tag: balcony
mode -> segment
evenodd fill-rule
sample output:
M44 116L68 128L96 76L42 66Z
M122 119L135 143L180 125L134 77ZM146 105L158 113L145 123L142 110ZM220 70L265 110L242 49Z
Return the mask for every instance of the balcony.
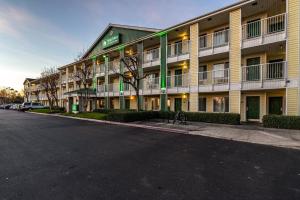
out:
M110 83L112 84L108 84L108 96L119 96L119 83Z
M136 94L135 90L133 88L130 84L126 83L125 82L123 88L124 96L131 96Z
M260 20L255 21L242 25L242 48L247 48L262 45L278 42L286 40L286 19L287 15L288 14L285 13L267 18Z
M143 53L143 67L149 67L156 66L160 65L160 48L155 48L157 49L154 49L147 51Z
M199 92L203 92L222 91L227 91L229 90L229 86L230 80L229 81L230 74L230 70L228 67L227 69L199 72L198 76L199 84Z
M105 86L103 83L102 85L98 85L97 88L97 95L101 97L104 97L105 95Z
M104 63L99 65L96 67L96 76L98 77L106 75L105 74L105 64Z
M73 82L74 80L74 73L69 73L68 78L68 82Z
M185 93L189 92L189 74L187 73L184 74L171 76L167 76L167 93L171 93L169 94L176 93Z
M230 30L228 29L220 31L211 34L205 35L199 37L199 57L202 57L217 54L227 52L229 51L229 40Z
M61 84L66 84L67 83L67 79L66 75L62 75L61 78Z
M282 88L286 87L287 79L287 64L284 60L284 62L280 62L263 64L247 66L242 67L242 89L244 90L261 89L275 89Z
M113 60L108 63L108 68L109 74L116 74L114 73L119 72L120 66L120 60L118 59L114 59L116 60Z
M160 94L161 90L160 89L160 77L154 77L156 78L151 77L147 77L149 78L144 79L143 84L143 89L142 91L143 95L149 95L156 94L154 95Z
M177 43L168 45L167 52L167 58L168 56L167 62L170 63L186 60L188 60L190 57L189 52L190 54L190 42L189 40L185 40Z

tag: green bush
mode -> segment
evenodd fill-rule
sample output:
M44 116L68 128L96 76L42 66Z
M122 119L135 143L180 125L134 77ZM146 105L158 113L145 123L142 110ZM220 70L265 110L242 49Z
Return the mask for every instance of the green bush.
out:
M186 113L185 113L187 117L187 121L200 122L213 123L224 124L239 125L240 123L240 114L230 113L210 113L192 112L188 112Z
M162 111L145 111L137 112L117 111L119 112L114 112L108 113L107 118L107 120L113 121L126 122L141 121L153 119L168 119L173 120L176 114L176 112L168 111L164 112ZM231 124L236 125L240 124L240 115L238 114L226 113L200 113L185 112L186 118L187 116L187 121L202 122L212 123L227 124Z
M150 111L133 112L131 111L120 111L118 112L114 112L108 113L107 118L107 120L112 121L125 122L142 121L157 118L159 118L159 114L158 112Z
M29 112L41 113L52 114L60 113L64 113L65 111L65 109L63 108L56 108L51 110L48 108L42 108L40 109L33 109Z
M265 115L263 118L263 126L268 128L272 128L289 129L293 129L300 130L300 117L298 116L291 116L273 115Z
M88 112L85 112L76 114L72 113L64 113L61 115L68 116L82 118L91 119L102 120L106 120L106 118L107 114L103 113Z

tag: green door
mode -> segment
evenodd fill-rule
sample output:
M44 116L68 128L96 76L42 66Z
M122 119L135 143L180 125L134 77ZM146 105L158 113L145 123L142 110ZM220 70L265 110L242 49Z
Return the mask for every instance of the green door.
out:
M175 98L175 110L174 108L175 112L182 111L182 99L180 98Z
M282 110L283 104L283 98L281 97L269 97L269 114L274 115L281 115L283 114Z
M130 108L130 99L125 99L125 109L129 110Z
M260 119L260 97L258 96L248 96L247 99L247 111L246 116L247 114L247 120L256 119L254 120Z
M182 69L177 69L179 70L175 70L175 87L179 87L182 86Z
M260 80L260 57L254 57L256 58L251 58L247 59L246 77L246 80L249 81L256 81Z

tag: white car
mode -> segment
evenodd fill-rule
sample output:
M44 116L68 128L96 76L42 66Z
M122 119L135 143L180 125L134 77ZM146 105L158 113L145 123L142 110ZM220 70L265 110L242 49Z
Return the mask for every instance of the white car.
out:
M24 102L21 107L21 110L24 111L35 109L42 109L46 107L40 103L34 102Z

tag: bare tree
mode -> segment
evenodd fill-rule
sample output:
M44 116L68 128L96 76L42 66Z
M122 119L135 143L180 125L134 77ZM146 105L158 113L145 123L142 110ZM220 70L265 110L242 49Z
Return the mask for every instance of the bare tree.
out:
M84 48L83 47L82 51L78 52L78 53L75 59L74 60L74 61L78 61L81 60L81 59L85 53L86 52Z
M23 91L24 91L24 96L26 100L27 103L29 101L29 97L30 93L29 88L25 87Z
M50 67L52 68L45 68L44 70L41 74L40 83L41 89L45 91L49 104L50 110L52 110L55 104L56 107L58 107L58 93L59 77L59 73L58 73L56 68L54 67Z
M36 88L35 92L34 90L33 92L37 99L37 102L41 101L40 100L40 92L41 92L40 88Z
M131 85L133 89L134 89L136 93L137 103L137 111L139 111L141 110L140 99L140 95L139 91L140 89L141 81L146 78L150 74L141 74L139 71L139 59L137 55L132 55L134 56L127 56L123 58L121 58L121 62L124 63L124 67L128 70L125 70L128 72L124 73L120 73L119 69L113 69L114 72L120 76L118 77L122 77L124 83Z
M85 112L87 111L88 103L88 101L90 97L91 92L89 88L89 84L91 79L92 73L92 69L89 67L85 66L85 64L83 64L83 66L81 68L77 69L73 76L74 76L73 78L75 79L78 86L78 88L80 88L82 84L83 88L82 92L83 94L83 107Z

